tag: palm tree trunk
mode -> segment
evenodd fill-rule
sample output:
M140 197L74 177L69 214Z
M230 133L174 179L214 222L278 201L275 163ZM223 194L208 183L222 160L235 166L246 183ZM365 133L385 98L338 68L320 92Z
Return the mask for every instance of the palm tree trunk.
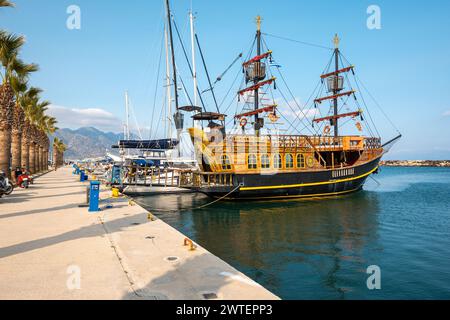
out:
M14 96L12 89L8 83L0 85L0 170L4 171L7 176L11 179L11 170L10 172L11 164L11 125L13 118Z
M6 129L2 130L0 130L0 170L4 172L10 179L11 175L10 168L11 158L10 154L11 148L11 139L10 130Z
M21 149L22 147L21 156L21 167L26 169L28 171L30 170L29 165L29 159L30 155L29 153L30 145L28 139L27 139L24 137L23 136L22 142Z
M43 156L44 164L44 171L48 171L48 151L47 147L44 151L44 158Z
M38 173L39 171L39 147L37 143L34 144L35 152L35 158L34 163L35 173Z
M37 163L36 167L37 172L41 172L42 170L42 148L38 143L37 145Z
M53 164L55 168L56 169L58 165L58 153L56 148L54 144L53 146Z
M34 174L36 172L35 169L35 159L36 155L35 150L35 143L33 142L32 141L29 145L29 170L31 174Z
M42 145L40 148L40 169L42 173L44 170L44 149Z
M17 168L21 168L22 158L22 145L24 138L23 133L23 129L25 122L25 115L24 111L22 107L19 103L15 103L13 110L13 117L11 133L11 151L12 155L11 166L13 171L17 169ZM16 180L16 178L14 175L13 179Z
M17 168L21 168L22 148L22 134L20 131L16 130L13 129L11 137L11 147L12 155L11 166L13 171ZM14 180L15 182L15 178L14 176Z

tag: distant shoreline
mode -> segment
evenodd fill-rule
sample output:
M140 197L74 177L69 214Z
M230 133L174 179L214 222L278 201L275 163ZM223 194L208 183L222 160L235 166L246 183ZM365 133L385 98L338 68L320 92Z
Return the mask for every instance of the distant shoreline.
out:
M381 166L392 167L450 167L450 160L387 160L385 161L381 161L380 164Z

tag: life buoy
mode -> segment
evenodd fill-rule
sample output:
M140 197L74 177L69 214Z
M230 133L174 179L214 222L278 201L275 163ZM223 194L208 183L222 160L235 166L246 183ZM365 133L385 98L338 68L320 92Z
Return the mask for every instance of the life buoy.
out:
M329 134L331 130L331 128L328 124L327 126L325 126L324 130L324 134Z
M242 118L240 121L240 125L241 127L245 127L247 123L247 119L246 118Z

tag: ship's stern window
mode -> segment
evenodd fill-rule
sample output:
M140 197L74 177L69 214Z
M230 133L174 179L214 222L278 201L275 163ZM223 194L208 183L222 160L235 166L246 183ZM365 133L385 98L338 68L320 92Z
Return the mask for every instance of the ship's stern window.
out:
M261 167L262 169L266 169L270 168L270 159L268 155L267 154L263 154L261 157Z
M298 154L297 157L297 168L305 168L305 159L303 154Z
M248 158L248 169L257 169L257 160L255 155L249 155Z
M281 169L282 167L282 162L281 155L279 154L275 154L274 157L274 168L277 169Z
M286 154L285 159L285 163L286 169L290 169L294 167L294 163L293 156L290 154Z
M231 165L229 157L227 155L223 155L222 158L222 169L225 170L231 170Z

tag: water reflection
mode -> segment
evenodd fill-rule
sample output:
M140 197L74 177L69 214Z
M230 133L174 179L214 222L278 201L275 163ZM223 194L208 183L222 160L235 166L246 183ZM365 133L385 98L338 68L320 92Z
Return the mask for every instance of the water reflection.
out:
M209 199L199 194L169 195L141 199L155 214L205 247L210 251L284 298L345 298L363 290L367 290L365 271L368 265L377 263L372 255L369 262L366 254L381 250L378 240L378 218L379 204L377 192L361 192L354 195L343 197L339 199L279 202L221 202L201 210L188 209L207 203ZM161 211L157 208L177 211Z

